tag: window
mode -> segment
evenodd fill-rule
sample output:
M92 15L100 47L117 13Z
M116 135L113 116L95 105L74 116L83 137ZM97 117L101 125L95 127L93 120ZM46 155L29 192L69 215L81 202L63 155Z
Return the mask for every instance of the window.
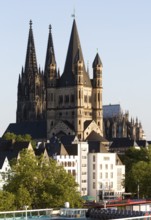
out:
M108 164L105 164L105 169L108 169Z
M95 155L93 155L93 162L95 162Z
M106 161L107 161L111 158L107 157L102 158Z
M93 164L93 170L95 170L95 164Z
M95 179L95 172L93 172L93 179Z
M93 189L95 189L95 182L93 182Z
M69 103L69 95L65 95L65 103Z
M84 102L88 103L87 102L87 95L85 95L84 98Z
M100 169L102 169L102 164L100 164Z
M105 173L105 178L108 178L108 173Z
M100 179L102 179L102 172L100 172Z
M113 178L113 172L110 173L110 178Z
M111 169L113 169L113 164L110 165Z
M51 101L53 101L53 93L51 93Z
M63 102L63 96L61 94L59 97L59 104L62 104Z
M72 94L70 98L71 102L74 103L75 99L74 95Z

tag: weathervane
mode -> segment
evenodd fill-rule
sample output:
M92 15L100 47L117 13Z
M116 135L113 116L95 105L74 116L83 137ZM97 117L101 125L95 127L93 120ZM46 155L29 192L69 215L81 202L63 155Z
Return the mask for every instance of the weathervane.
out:
M75 9L74 7L73 14L70 16L74 18L72 19L75 19Z

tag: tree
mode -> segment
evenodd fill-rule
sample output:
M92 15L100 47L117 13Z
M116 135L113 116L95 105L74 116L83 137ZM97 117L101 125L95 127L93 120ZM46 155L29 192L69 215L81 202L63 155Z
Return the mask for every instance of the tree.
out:
M3 139L8 140L12 140L16 142L25 142L23 141L31 142L31 143L34 149L36 145L36 143L33 139L32 141L32 137L28 134L22 135L17 135L13 133L8 132L4 134Z
M46 159L42 156L37 158L31 151L23 150L20 154L20 158L12 167L12 169L8 183L4 188L8 191L12 193L16 196L16 203L18 210L22 206L25 201L27 203L23 205L28 205L32 208L60 207L62 207L67 200L71 207L81 207L81 197L77 190L77 184L74 179L73 176L67 173L62 166L60 166L52 159ZM31 198L28 201L28 195ZM19 197L20 202L17 202Z
M0 211L6 211L13 210L15 209L14 205L15 197L13 194L6 191L4 191L0 190Z
M149 148L145 148L141 147L140 149L136 149L133 147L132 147L126 151L125 155L122 156L121 159L124 164L125 164L126 168L125 183L125 187L127 192L131 192L135 194L137 194L137 196L144 197L151 197L151 189L150 185L151 179L151 146L147 147Z

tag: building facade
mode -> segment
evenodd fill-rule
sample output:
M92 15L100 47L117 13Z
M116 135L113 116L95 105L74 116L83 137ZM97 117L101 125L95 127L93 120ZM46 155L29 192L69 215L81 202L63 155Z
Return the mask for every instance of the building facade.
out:
M62 131L66 135L72 134L76 135L81 140L85 140L86 138L93 130L97 133L103 136L103 122L102 99L102 63L98 53L96 55L92 64L93 72L93 77L91 80L85 65L81 46L77 28L76 22L74 19L65 64L64 70L61 76L58 70L56 61L52 35L51 26L49 28L48 41L46 55L45 68L43 72L38 68L37 63L32 26L32 22L30 20L30 24L25 65L22 69L18 82L17 114L17 123L28 121L34 121L47 120L47 137L48 139Z
M136 120L132 119L133 118L129 119L129 113L128 111L124 113L123 112L120 105L119 104L113 105L109 104L111 105L104 105L103 108L103 114L104 132L104 136L107 140L111 141L116 138L128 138L131 140L144 140L145 138L144 132L142 126L140 122L138 122L138 118L136 118Z
M96 198L96 201L107 199L106 200L112 199L118 197L122 197L122 193L125 192L125 188L123 186L123 182L125 178L125 167L120 160L116 153L89 153L88 158L89 162L88 167L89 172L88 185L88 189L89 195L90 195Z

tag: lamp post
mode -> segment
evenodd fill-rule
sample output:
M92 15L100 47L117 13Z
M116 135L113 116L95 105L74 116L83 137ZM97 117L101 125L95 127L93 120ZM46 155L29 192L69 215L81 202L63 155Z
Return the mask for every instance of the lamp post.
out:
M24 208L26 210L25 214L26 218L25 219L27 220L27 210L29 206L25 205Z
M137 197L139 200L139 189L140 191L139 186L139 181L137 184Z

